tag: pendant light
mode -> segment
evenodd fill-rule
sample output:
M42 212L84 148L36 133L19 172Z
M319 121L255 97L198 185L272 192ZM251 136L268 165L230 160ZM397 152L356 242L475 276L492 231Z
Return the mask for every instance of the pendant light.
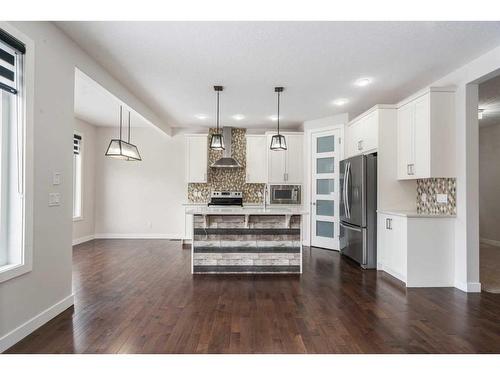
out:
M215 89L217 97L216 122L216 133L213 134L210 141L210 149L215 150L223 150L225 149L224 140L222 133L220 132L219 125L219 95L222 90L223 92L223 87L221 86L214 86L214 91Z
M130 114L129 117L129 142L122 141L122 107L120 104L120 112L119 119L120 117L119 134L119 139L112 139L105 154L106 156L119 159L126 160L134 160L138 161L142 160L136 146L130 143Z
M274 91L277 93L277 134L272 136L271 142L270 149L274 151L282 151L287 150L287 148L286 141L284 136L280 134L279 130L280 116L280 93L283 92L284 88L282 87L275 87Z

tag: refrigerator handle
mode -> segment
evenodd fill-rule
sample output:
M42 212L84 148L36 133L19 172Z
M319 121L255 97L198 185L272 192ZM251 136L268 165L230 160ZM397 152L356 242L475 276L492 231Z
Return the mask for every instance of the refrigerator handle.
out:
M349 183L351 167L351 164L352 163L348 162L346 174L345 183L346 187L345 188L345 197L347 216L349 218L351 218L350 210L349 195L348 188L349 190Z
M346 162L344 166L344 174L342 191L343 197L342 196L343 200L344 212L347 218L347 214L346 197L346 186L347 170L348 162Z

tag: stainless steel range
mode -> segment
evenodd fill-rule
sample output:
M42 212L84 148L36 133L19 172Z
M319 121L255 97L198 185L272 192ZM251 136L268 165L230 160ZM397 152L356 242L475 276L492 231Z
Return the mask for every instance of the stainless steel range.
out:
M208 204L210 206L243 206L243 201L242 192L230 191L212 191L210 201Z

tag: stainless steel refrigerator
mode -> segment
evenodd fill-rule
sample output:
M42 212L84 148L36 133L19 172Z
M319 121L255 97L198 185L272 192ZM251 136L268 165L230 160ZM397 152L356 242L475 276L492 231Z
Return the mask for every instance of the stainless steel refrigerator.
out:
M375 153L368 155L361 155L340 161L340 250L342 254L351 258L360 264L362 268L368 269L376 268L377 251L376 246L376 236L377 178L377 157Z

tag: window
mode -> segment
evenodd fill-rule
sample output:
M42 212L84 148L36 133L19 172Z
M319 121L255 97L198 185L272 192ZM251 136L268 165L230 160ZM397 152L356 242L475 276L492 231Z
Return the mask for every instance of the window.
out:
M27 219L25 209L25 190L26 186L25 177L26 162L25 149L26 126L24 112L25 105L24 84L24 60L25 48L23 44L0 28L0 170L0 282L22 274L31 270L31 252L26 252L26 242L31 240L31 236L26 236Z
M78 134L74 134L73 139L73 219L82 219L82 153L82 136Z

